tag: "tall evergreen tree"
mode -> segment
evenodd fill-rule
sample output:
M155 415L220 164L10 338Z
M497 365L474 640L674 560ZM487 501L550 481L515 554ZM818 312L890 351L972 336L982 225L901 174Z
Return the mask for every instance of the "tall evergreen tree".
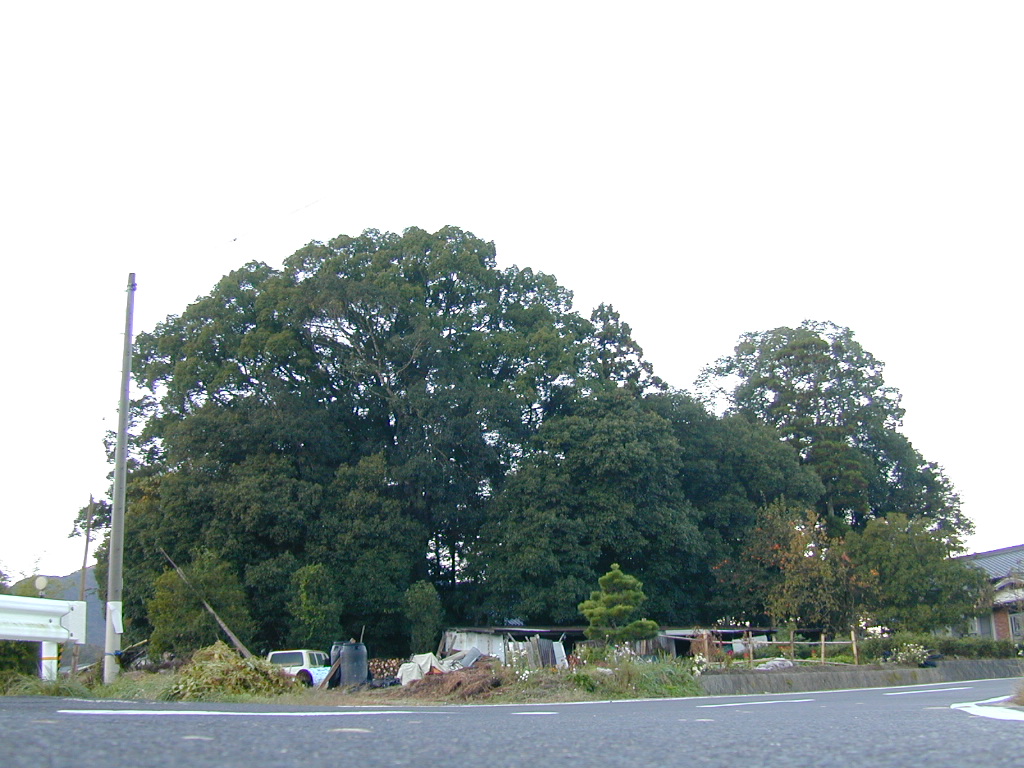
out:
M898 431L903 417L899 391L883 382L884 365L861 346L850 329L827 322L806 321L796 328L781 327L769 331L744 334L732 353L705 369L697 384L709 401L725 396L729 411L772 426L799 454L803 463L815 471L825 488L817 504L836 534L846 526L862 529L868 520L897 511L913 517L927 517L953 541L971 532L973 526L960 510L960 501L940 468L926 461Z

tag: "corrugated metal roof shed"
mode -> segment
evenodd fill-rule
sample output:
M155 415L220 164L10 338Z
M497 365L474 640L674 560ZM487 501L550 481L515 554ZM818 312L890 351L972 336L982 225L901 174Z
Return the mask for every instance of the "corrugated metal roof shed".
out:
M971 563L985 570L992 579L1004 578L1013 574L1024 573L1024 544L969 555L958 558Z

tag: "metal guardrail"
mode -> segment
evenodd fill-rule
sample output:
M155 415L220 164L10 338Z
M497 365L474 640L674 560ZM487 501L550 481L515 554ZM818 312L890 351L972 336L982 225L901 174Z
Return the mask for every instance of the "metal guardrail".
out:
M0 595L0 639L42 643L40 674L44 679L55 680L57 675L57 645L68 641L83 645L86 641L86 603L82 601L70 601Z
M0 595L0 639L60 643L71 641L84 645L86 636L86 602Z

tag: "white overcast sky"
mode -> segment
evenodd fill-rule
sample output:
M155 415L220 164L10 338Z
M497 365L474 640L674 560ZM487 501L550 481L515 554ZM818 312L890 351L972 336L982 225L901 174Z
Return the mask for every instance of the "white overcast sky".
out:
M101 438L115 426L127 274L137 272L136 331L145 331L208 291L221 276L254 258L276 265L307 241L363 231L457 225L497 244L499 262L555 274L585 315L602 300L617 307L663 379L688 389L704 365L729 352L740 334L818 318L851 327L866 348L887 364L886 381L904 394L905 432L926 457L946 467L977 526L974 551L1024 543L1019 483L1020 267L1024 202L1024 5L1018 2L882 2L294 3L271 5L209 1L200 3L4 3L0 8L0 253L3 257L5 362L0 383L6 428L0 472L7 498L0 538L0 568L12 575L71 573L81 562L81 539L66 539L78 507L108 491Z

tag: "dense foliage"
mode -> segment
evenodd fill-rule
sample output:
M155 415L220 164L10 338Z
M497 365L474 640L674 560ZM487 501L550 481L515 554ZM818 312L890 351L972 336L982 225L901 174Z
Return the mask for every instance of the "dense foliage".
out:
M0 673L11 673L30 674L38 672L39 658L39 647L37 643L4 640L0 640ZM12 591L8 578L4 572L0 570L0 594L7 594Z
M769 331L744 334L732 353L705 369L699 383L709 400L725 395L730 411L775 427L780 435L818 475L825 487L817 505L833 532L841 532L847 525L861 530L868 520L896 513L926 518L953 542L973 528L961 511L959 498L940 466L925 460L898 430L904 413L898 391L883 382L884 365L862 347L851 330L826 322L806 321L797 328L780 327Z
M409 631L411 653L434 653L443 628L443 607L438 593L434 585L427 581L418 581L410 586L405 594L406 615Z
M769 514L772 505L818 513L857 529L897 511L940 531L952 543L966 528L951 487L938 468L925 462L898 431L899 395L881 381L881 367L844 330L824 323L751 335L715 371L743 382L732 394L733 408L723 416L656 377L625 321L607 304L585 317L572 310L570 293L547 274L496 265L494 245L451 226L433 234L414 228L399 234L375 232L309 244L288 258L280 270L254 262L224 277L207 295L137 338L136 383L126 537L125 613L130 635L169 649L209 642L209 622L163 559L161 548L201 581L210 603L235 604L236 620L255 651L364 635L377 653L405 653L413 624L419 646L444 623L577 623L577 606L615 562L646 584L649 616L663 623L708 623L723 617L767 618L769 588L786 580L780 562L758 562L755 543L786 546L793 527Z

